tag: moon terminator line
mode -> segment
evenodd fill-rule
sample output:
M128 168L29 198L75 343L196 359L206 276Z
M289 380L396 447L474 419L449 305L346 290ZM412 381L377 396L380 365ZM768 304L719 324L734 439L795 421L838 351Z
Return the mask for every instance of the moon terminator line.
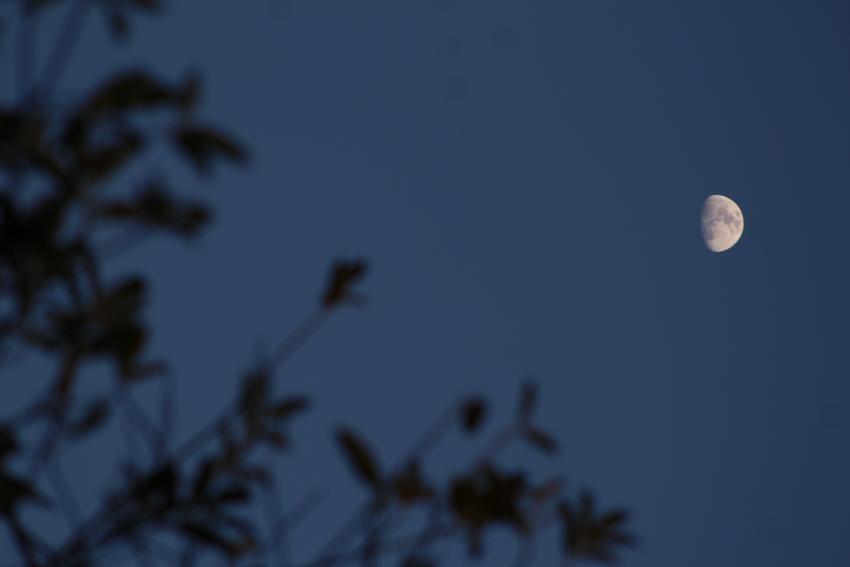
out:
M712 252L723 252L733 247L739 241L744 229L744 220L742 211L732 199L721 195L710 195L704 203L702 210L702 233L705 244Z

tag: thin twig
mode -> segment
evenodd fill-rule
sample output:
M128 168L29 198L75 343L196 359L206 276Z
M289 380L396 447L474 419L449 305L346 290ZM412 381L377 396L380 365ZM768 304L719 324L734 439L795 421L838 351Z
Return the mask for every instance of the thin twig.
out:
M281 502L280 493L275 475L271 474L269 480L269 484L266 495L263 499L263 507L267 529L267 533L268 539L266 553L267 555L266 560L279 564L288 565L288 561L282 564L281 557L281 538L275 537L275 532L280 522L286 520L280 512ZM268 469L272 468L270 461L275 456L269 455L266 460Z
M414 551L418 553L422 551L430 542L427 534L432 530L439 529L442 513L442 507L439 501L435 501L437 502L432 506L429 521L429 526L428 530L423 531L422 535L416 544Z
M454 406L450 406L417 438L412 447L397 466L402 466L408 463L415 458L421 459L434 449L445 435L449 431L456 421L457 415L457 408Z
M144 443L140 442L137 437L139 433L129 422L128 418L119 416L117 420L118 424L118 428L124 440L124 444L128 454L129 461L135 465L138 457L140 457L143 452Z
M289 361L306 342L310 338L315 335L327 319L328 311L320 311L310 315L287 336L273 352L269 359L269 364L272 370L277 370L284 364ZM236 409L235 402L231 402L223 411L221 415L206 426L197 431L175 450L176 459L190 455L210 441L218 434L220 428L233 416Z
M289 566L292 561L292 552L290 538L291 532L315 510L324 497L324 493L314 488L295 505L288 513L279 515L271 534L272 541L276 542L282 558L277 562L284 566Z
M163 377L161 383L161 401L160 420L162 425L160 436L164 443L160 449L162 453L157 455L158 460L165 457L170 449L169 444L173 437L177 420L177 406L175 402L175 398L176 394L174 380L170 374Z
M292 560L292 548L289 535L290 529L288 518L284 515L280 515L273 526L270 534L270 538L272 542L275 558L278 564L284 567L290 567Z
M354 531L368 518L371 513L370 505L366 504L360 507L349 519L344 525L339 528L335 534L322 549L319 553L320 556L333 557L338 554L337 550L348 542L354 534ZM317 564L326 565L330 563L323 563L317 562Z
M520 426L516 424L509 424L490 440L483 448L476 460L477 466L481 466L487 462L493 460L497 455L503 451L512 443L517 439L520 430Z
M7 526L20 554L24 558L26 567L33 567L37 566L37 562L35 558L29 541L19 524L13 519L9 519L7 522Z
M154 424L141 405L137 402L128 388L119 386L118 403L123 405L129 422L140 432L140 435L147 437L149 442L153 448L153 452L155 456L161 452L161 448L165 443L162 438L162 434Z
M284 364L311 338L315 335L326 321L329 312L326 310L319 310L310 315L283 340L273 352L269 358L269 364L274 371Z
M81 510L79 504L58 458L55 456L47 466L47 478L56 493L69 526L73 528L81 522L82 518Z
M409 451L389 469L395 474L415 458L424 456L434 448L442 437L447 432L454 421L456 413L456 408L453 404L439 416L416 440ZM337 530L335 534L322 549L320 555L331 555L340 547L346 544L354 534L354 530L359 526L368 515L371 502L367 502L349 518L347 522Z
M58 85L62 75L69 62L79 38L90 4L90 0L75 0L74 4L69 7L59 33L59 37L53 45L46 61L43 73L39 76L37 85L33 86L33 90L38 89L46 94Z
M318 506L321 501L324 497L324 493L318 489L315 488L299 501L285 517L288 531L296 527L310 515Z
M47 425L48 429L44 434L29 463L26 469L26 476L34 483L37 481L51 455L58 440L61 435L61 424L58 418L52 417Z
M429 545L443 538L451 536L456 530L456 526L436 526L427 528L423 533L401 536L383 543L380 549L380 555L404 552L422 545ZM359 547L320 558L304 564L297 567L320 567L346 561L355 560L363 556L365 547Z
M532 541L526 540L520 546L513 563L513 567L526 567L532 564L535 547Z
M153 231L138 229L134 229L110 239L102 244L100 255L106 261L113 260L150 240L154 235Z
M17 56L16 67L16 84L19 100L23 100L25 96L31 89L34 66L33 61L33 44L35 40L35 19L29 11L27 7L28 2L20 1L20 24L18 29L16 51Z
M130 542L130 546L133 552L134 558L139 567L153 567L154 563L151 551L143 539L139 538Z

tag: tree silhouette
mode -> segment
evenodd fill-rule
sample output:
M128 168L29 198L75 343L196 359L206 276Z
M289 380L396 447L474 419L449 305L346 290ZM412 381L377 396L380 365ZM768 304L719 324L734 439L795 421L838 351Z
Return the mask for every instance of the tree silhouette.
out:
M142 383L174 381L164 362L151 357L146 347L150 330L143 317L148 284L143 273L104 277L109 260L154 235L196 239L211 220L205 201L179 194L162 175L149 175L132 188L121 173L144 164L143 149L164 144L202 177L223 163L245 165L250 155L240 142L198 115L196 104L203 85L196 74L169 81L146 69L130 68L109 76L78 98L59 99L54 93L88 9L102 13L115 41L127 41L134 16L158 10L158 0L19 0L16 48L18 97L0 108L0 356L4 386L17 379L12 361L23 352L35 353L53 368L43 391L0 421L0 519L17 550L10 565L76 567L114 564L119 552L129 552L145 565L206 563L214 557L239 565L285 565L280 543L311 508L310 495L290 514L268 507L264 518L257 518L256 502L273 499L277 480L261 454L266 449L284 453L290 446L290 423L310 409L310 399L299 395L275 396L272 386L276 370L338 310L361 300L357 289L368 272L365 259L334 261L314 313L246 372L232 401L189 439L173 438L174 401L166 396L160 408L138 402L132 393ZM535 480L529 470L508 468L498 462L501 452L514 441L524 442L546 454L557 453L557 442L533 420L538 390L528 381L520 391L517 411L483 443L484 450L470 457L463 473L440 479L427 474L429 454L449 435L483 436L489 410L485 399L473 396L449 407L393 467L384 467L367 442L350 427L334 432L341 457L369 495L367 504L339 527L308 565L390 564L412 567L434 566L436 546L462 542L471 558L481 556L488 530L504 527L522 543L517 565L528 564L535 536L550 527L561 530L564 560L613 560L621 547L632 543L624 510L597 511L591 493L570 491L561 478ZM60 463L95 432L116 426L117 415L130 422L153 456L146 464L113 463L119 480L99 502L79 506L74 479L65 476ZM33 67L33 23L58 5L64 5L66 17L42 68ZM91 361L110 362L113 381L95 396L81 391ZM397 519L404 510L417 510L428 520L413 533L399 533ZM46 534L40 523L44 513L66 518L69 527L63 534ZM149 127L155 114L167 127Z

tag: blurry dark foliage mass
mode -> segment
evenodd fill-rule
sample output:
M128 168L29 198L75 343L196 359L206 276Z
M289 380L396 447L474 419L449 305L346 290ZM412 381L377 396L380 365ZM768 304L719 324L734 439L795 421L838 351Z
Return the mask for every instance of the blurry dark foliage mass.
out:
M221 562L250 565L294 565L283 548L288 533L313 507L309 494L298 510L287 512L257 504L273 502L280 488L264 455L290 447L290 423L308 410L312 401L298 394L275 395L272 381L281 364L338 309L361 300L356 289L368 270L364 260L335 261L313 315L245 373L231 403L188 439L175 439L171 377L164 362L151 357L146 348L151 331L144 316L148 284L143 273L104 277L106 263L155 234L185 239L197 238L212 218L207 203L173 189L163 174L145 174L146 149L158 144L168 147L201 177L224 164L246 165L249 155L240 142L196 114L202 84L197 73L171 80L146 69L131 68L109 76L78 97L56 98L55 88L88 10L100 13L117 43L128 39L134 17L160 9L158 0L22 0L6 3L4 35L16 35L17 97L0 107L0 362L4 385L22 379L15 361L28 352L45 362L46 375L31 378L43 386L39 394L0 420L0 520L14 557L0 557L2 565L65 566L114 565L135 559L143 565ZM517 413L487 437L488 404L476 396L452 406L412 444L409 454L394 467L383 467L368 443L351 427L334 433L341 457L368 494L367 504L328 536L328 543L306 564L320 566L351 564L421 567L437 565L438 546L460 545L471 560L484 554L487 533L498 527L518 540L517 565L531 564L535 537L546 529L559 529L564 560L613 560L619 549L632 543L624 510L598 510L591 493L575 491L560 478L535 480L529 470L501 465L498 457L512 442L523 442L547 455L557 453L558 443L533 420L537 389L528 381L520 392ZM145 446L148 458L96 465L117 472L99 502L78 502L74 480L65 474L61 463L96 432L126 423ZM481 437L482 450L448 479L429 476L427 462L431 450L452 433ZM41 69L32 67L34 41L27 35L38 18L64 17ZM80 386L95 361L105 361L114 379L95 395ZM163 384L161 404L139 402L133 390L155 383ZM425 519L412 533L401 530L400 513L413 510ZM56 515L67 527L44 529L45 515Z

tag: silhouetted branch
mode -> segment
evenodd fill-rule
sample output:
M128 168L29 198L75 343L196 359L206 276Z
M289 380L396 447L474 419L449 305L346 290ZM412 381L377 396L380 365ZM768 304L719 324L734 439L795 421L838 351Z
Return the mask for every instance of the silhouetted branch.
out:
M148 358L150 330L143 314L149 287L143 274L115 276L103 263L160 234L188 240L200 232L212 217L204 201L181 197L162 178L151 178L130 194L109 189L132 164L138 164L151 135L142 125L152 114L167 116L171 123L155 133L200 176L208 175L220 161L245 164L250 154L240 143L194 114L202 84L195 73L176 83L137 68L117 73L66 105L36 95L49 94L61 80L92 3L88 0L66 0L59 33L39 74L34 32L42 10L62 0L21 0L17 72L22 104L0 110L0 292L4 303L0 319L0 348L18 344L54 363L57 372L43 393L0 425L0 519L10 531L19 557L29 567L62 567L113 563L116 554L146 567L158 561L188 566L212 553L232 564L263 557L279 565L291 564L290 537L323 496L314 490L285 514L280 511L281 485L263 450L283 451L291 445L290 420L310 406L305 395L275 396L274 375L314 336L340 307L364 302L356 287L369 270L362 258L333 261L314 311L243 376L233 400L181 443L173 444L177 411L172 378L160 385L158 402L136 398L133 389L143 380L164 372L164 365ZM369 496L321 547L311 566L358 562L373 567L394 553L408 553L404 567L432 565L425 554L442 541L465 541L471 557L482 553L485 531L503 526L524 543L516 562L529 560L533 534L556 523L563 529L564 555L607 561L635 538L625 531L626 513L619 509L599 512L590 493L572 499L553 481L537 486L528 470L506 470L496 462L502 451L518 438L547 455L556 452L557 442L532 422L538 392L532 382L524 383L516 418L490 436L479 455L472 454L446 479L431 478L425 461L452 430L467 436L481 435L489 416L486 400L473 396L443 412L390 468L382 467L376 451L350 427L339 427L335 438L346 462ZM119 429L130 458L120 455L106 496L82 510L60 461L69 445L108 425ZM130 13L156 11L159 0L97 2L115 39L128 34ZM65 534L42 538L20 507L45 504L47 492L58 505L48 512L63 515L70 526ZM91 363L106 361L114 382L94 399L81 399L79 385ZM407 536L405 519L427 512L427 526ZM165 540L179 543L176 553L162 553L156 543Z
M278 369L286 362L305 344L307 339L314 335L325 321L327 316L325 312L318 312L309 316L284 339L269 358L268 366L272 371ZM222 427L229 421L236 417L238 410L236 401L232 401L222 412L219 417L197 431L175 449L175 458L183 459L193 454L219 435Z
M435 447L455 422L456 416L456 408L452 406L443 412L417 439L413 444L411 449L391 468L392 474L397 474L409 463L418 457L423 457ZM331 556L335 554L339 548L348 543L365 520L371 517L371 501L365 503L341 526L320 551L318 555Z

